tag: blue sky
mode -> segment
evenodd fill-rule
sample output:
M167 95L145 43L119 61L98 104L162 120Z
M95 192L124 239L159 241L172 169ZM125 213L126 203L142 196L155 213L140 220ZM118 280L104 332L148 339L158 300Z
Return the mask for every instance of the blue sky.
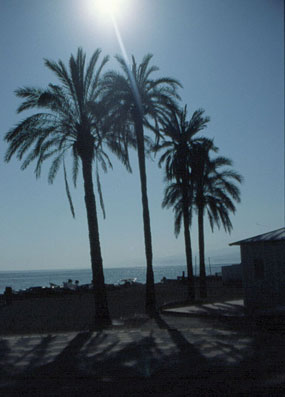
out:
M146 53L153 53L153 63L161 68L157 76L171 76L180 80L184 87L180 92L183 105L187 103L189 114L201 106L211 119L205 134L214 139L222 154L234 160L234 168L244 176L245 181L241 188L242 201L232 219L234 229L230 236L221 229L211 233L206 220L206 258L211 257L211 263L239 263L239 248L227 246L230 242L267 232L284 226L284 7L282 0L125 0L117 20L127 53L134 54L139 62ZM20 86L45 86L56 79L44 66L43 58L67 61L80 45L89 56L97 47L112 57L120 50L111 22L89 6L92 0L0 0L1 94L0 120L1 137L26 114L16 115L16 109L19 103L13 91ZM16 159L7 164L2 161L7 147L1 138L0 151L0 178L1 182L0 211L0 270L68 268L88 268L90 263L87 226L81 178L76 190L72 189L77 219L72 219L65 195L63 173L59 173L53 185L48 185L45 171L37 181L31 167L22 172ZM141 265L145 264L140 193L136 154L132 153L133 174L128 174L117 160L113 159L114 169L101 177L107 215L106 221L99 213L99 221L104 267ZM163 175L156 162L147 162L149 200L153 241L154 265L185 263L183 233L176 240L173 233L173 215L171 211L161 209L164 186ZM195 216L192 229L193 256L198 258L197 221ZM105 69L117 67L113 57Z

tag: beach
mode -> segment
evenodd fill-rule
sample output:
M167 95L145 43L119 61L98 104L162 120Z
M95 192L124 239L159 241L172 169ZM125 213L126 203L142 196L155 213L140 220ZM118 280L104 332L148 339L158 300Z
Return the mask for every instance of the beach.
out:
M91 329L94 325L93 321L94 317L94 300L92 292L68 294L59 294L43 297L36 297L13 301L8 305L2 305L0 308L0 334L4 335L8 334L22 334L52 332L67 331L82 331ZM134 324L139 324L140 320L145 316L144 304L145 298L145 284L132 285L134 286L107 289L107 294L111 318L115 322L126 322ZM155 285L157 304L158 308L172 303L183 302L187 301L187 287L185 283L177 281L173 281L164 284L160 283ZM220 279L208 282L208 292L209 297L207 301L220 301L242 297L242 288L225 287ZM198 284L197 287L196 285L198 295Z

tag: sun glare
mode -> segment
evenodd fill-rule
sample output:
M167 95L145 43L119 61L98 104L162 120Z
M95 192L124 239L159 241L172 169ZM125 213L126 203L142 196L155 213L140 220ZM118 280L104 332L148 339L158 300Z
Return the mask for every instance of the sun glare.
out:
M94 0L94 6L96 10L100 15L102 17L115 17L119 15L122 11L126 4L125 4L127 0Z
M125 19L130 12L130 0L87 0L87 5L86 9L89 16L95 20L103 25L107 25L111 24L113 28L124 59L128 64L128 57L120 31L119 26L120 22L122 22L122 17Z

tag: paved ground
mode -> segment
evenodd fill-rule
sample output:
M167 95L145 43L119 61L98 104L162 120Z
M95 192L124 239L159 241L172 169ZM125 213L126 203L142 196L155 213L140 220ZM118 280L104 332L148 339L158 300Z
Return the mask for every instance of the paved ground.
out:
M5 337L0 338L0 395L26 396L99 395L158 395L254 395L284 395L285 373L285 343L282 329L276 330L261 328L240 315L240 303L225 303L230 309L230 316L213 316L213 310L224 311L224 306L211 305L208 316L197 317L197 308L192 309L195 316L181 317L169 315L161 315L154 319L149 319L143 316L115 323L112 329L96 332L77 332ZM191 307L183 309L191 314ZM234 307L238 316L233 316Z
M244 307L243 300L234 300L222 302L194 305L185 306L170 308L163 310L163 314L175 314L187 316L210 317L244 317Z

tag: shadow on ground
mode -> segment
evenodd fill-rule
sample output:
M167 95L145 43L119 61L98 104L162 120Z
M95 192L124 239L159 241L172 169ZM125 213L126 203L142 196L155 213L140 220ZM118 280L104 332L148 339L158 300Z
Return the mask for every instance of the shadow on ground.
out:
M58 334L15 337L8 337L0 339L0 376L1 382L0 395L35 395L39 396L86 395L180 395L284 395L285 375L285 351L284 334L282 330L260 329L250 322L206 320L183 319L182 323L175 318L171 319L167 316L158 316L153 320L153 326L148 329L137 328L127 329L121 328L96 332L62 333Z

